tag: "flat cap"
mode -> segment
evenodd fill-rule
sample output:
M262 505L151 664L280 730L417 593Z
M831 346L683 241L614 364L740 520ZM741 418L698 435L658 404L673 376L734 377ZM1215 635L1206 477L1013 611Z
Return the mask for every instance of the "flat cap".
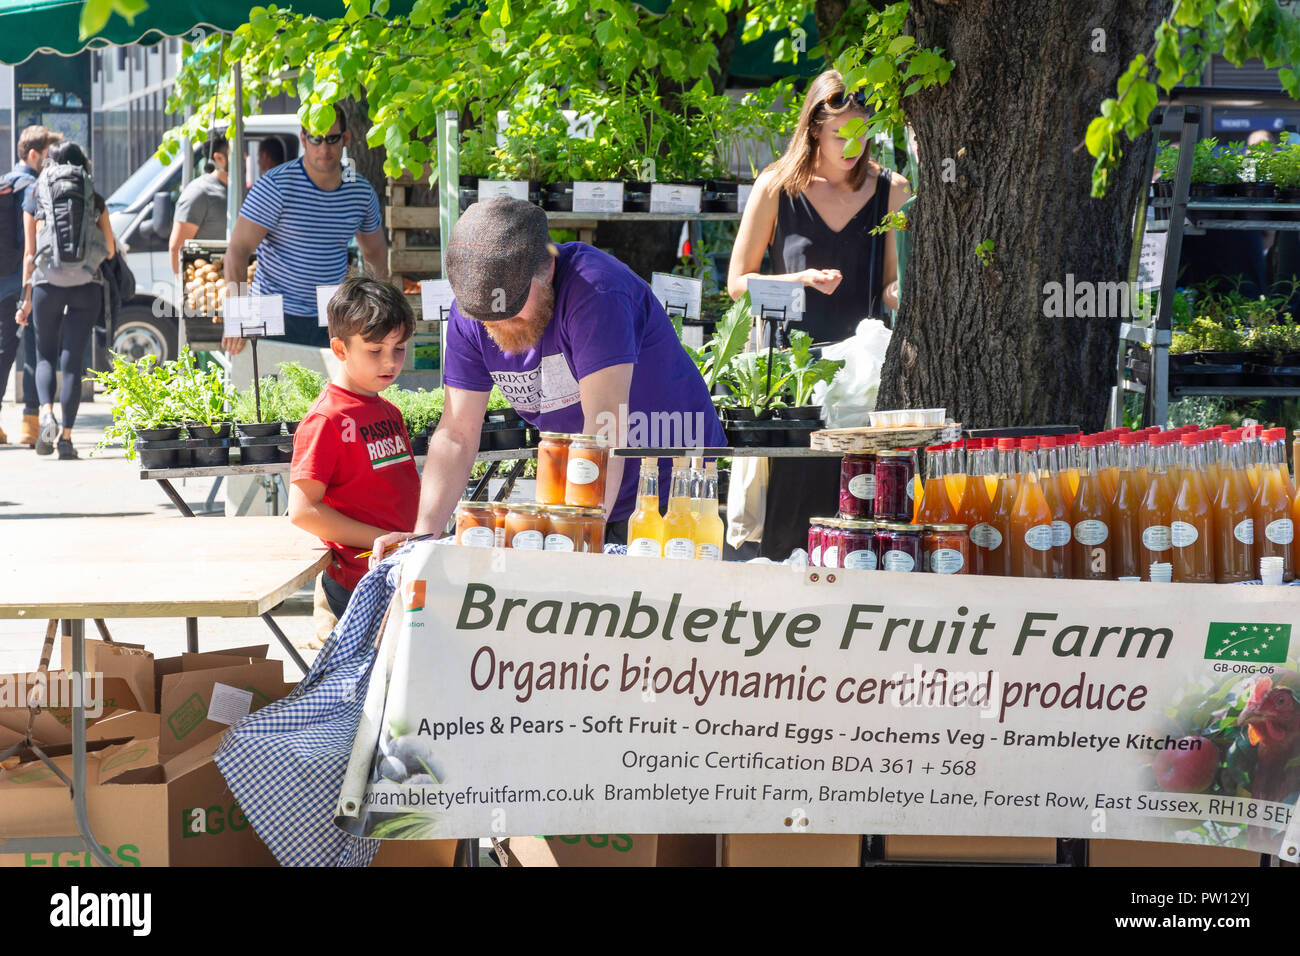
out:
M461 216L452 230L445 257L447 275L460 313L477 321L493 321L513 318L521 312L529 296L531 281L556 253L549 236L546 214L538 205L518 199L501 197L473 203Z

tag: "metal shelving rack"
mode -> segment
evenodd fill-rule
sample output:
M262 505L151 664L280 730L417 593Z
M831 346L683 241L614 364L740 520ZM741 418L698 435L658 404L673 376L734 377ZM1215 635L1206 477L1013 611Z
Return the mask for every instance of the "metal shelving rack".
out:
M1300 387L1263 386L1259 387L1183 386L1169 387L1169 350L1172 340L1172 308L1184 235L1202 235L1207 230L1300 230L1300 204L1208 201L1188 201L1194 147L1204 106L1244 108L1269 107L1294 108L1297 103L1281 91L1215 87L1175 88L1162 103L1155 127L1163 134L1172 132L1178 135L1179 155L1171 199L1155 198L1151 207L1169 210L1169 219L1147 222L1145 199L1137 209L1130 279L1136 280L1138 258L1146 231L1167 233L1154 325L1122 323L1117 361L1117 385L1111 409L1112 427L1122 425L1122 396L1127 390L1147 395L1145 419L1162 426L1167 423L1169 399L1173 397L1208 395L1239 397L1287 397L1300 395ZM1150 350L1149 388L1124 378L1126 351L1129 343L1145 344ZM1274 212L1295 213L1295 219L1216 218L1224 213L1266 213ZM1150 182L1160 137L1152 137L1144 169L1145 181Z

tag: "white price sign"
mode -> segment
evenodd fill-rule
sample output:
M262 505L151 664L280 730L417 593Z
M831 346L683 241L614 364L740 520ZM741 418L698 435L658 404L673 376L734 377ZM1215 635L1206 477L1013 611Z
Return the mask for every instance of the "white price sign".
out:
M226 337L271 336L283 336L285 332L283 297L278 295L228 297L225 301L223 333Z
M1168 233L1162 232L1149 232L1144 234L1139 262L1138 277L1138 287L1143 288L1159 287L1162 279Z
M654 183L651 187L650 213L699 213L701 207L702 187L683 185Z
M789 280L752 278L747 281L751 300L751 314L756 317L770 318L782 318L792 321L800 321L804 312L806 290L801 282Z
M573 183L573 196L572 211L590 213L621 212L623 208L623 182L583 182L579 181Z
M328 304L339 287L338 283L333 285L316 286L316 297L318 313L318 325L321 327L328 327Z
M422 280L420 286L422 313L422 319L426 321L442 320L447 317L455 298L449 281L444 279Z
M677 314L696 319L700 318L703 281L698 278L653 272L651 286L654 294L669 314Z
M499 181L484 179L478 179L478 200L482 201L494 198L513 198L528 201L529 197L529 183L525 181Z

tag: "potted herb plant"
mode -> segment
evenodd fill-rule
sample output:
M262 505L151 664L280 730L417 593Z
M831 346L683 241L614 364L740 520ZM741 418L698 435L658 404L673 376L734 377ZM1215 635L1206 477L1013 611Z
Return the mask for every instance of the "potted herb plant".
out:
M792 394L791 406L782 409L782 416L788 419L819 420L821 416L821 406L810 403L815 385L824 382L829 383L845 362L823 359L813 355L811 335L801 330L795 329L790 332L790 387Z
M1271 159L1274 149L1270 142L1261 142L1248 147L1245 154L1242 169L1242 182L1238 184L1238 195L1256 202L1276 200L1276 185L1271 178Z
M232 418L236 424L242 464L269 464L281 461L286 454L292 455L292 439L282 439L284 421L281 410L283 387L275 376L264 376L257 384L238 391L232 407Z
M229 412L235 390L227 383L223 370L214 363L203 370L199 370L188 347L183 349L176 360L168 364L173 371L171 378L174 397L186 418L186 427L192 446L190 450L193 465L200 467L220 467L228 464L232 424Z
M1279 201L1287 203L1300 203L1300 144L1292 144L1279 146L1268 154L1266 165L1266 177L1275 184Z
M1210 137L1197 142L1194 148L1191 176L1190 196L1195 199L1218 199L1224 195L1224 185L1229 181L1235 181L1235 176L1229 177L1229 170L1232 165L1231 160L1225 160L1225 156L1230 154L1218 152L1218 142L1216 138ZM1238 170L1240 160L1237 156Z
M184 452L181 436L184 414L174 397L171 379L172 369L157 364L152 355L134 362L113 352L110 369L92 373L112 402L112 421L94 451L99 451L116 441L122 442L127 460L134 460L138 451L143 469L180 468L188 463L188 452Z

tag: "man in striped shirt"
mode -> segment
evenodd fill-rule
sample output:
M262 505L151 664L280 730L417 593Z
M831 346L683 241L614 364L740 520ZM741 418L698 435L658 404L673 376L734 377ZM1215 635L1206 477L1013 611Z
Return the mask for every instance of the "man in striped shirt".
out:
M283 295L285 318L285 341L327 347L329 334L317 322L316 286L341 283L346 274L348 241L355 234L368 275L387 280L387 246L383 235L378 197L368 181L343 168L341 155L350 138L343 112L336 107L336 121L326 136L314 136L301 129L302 156L272 169L258 180L245 198L227 248L223 272L229 295L241 294L252 252L257 250L257 270L247 295ZM244 338L223 338L223 348L232 355L244 349Z

